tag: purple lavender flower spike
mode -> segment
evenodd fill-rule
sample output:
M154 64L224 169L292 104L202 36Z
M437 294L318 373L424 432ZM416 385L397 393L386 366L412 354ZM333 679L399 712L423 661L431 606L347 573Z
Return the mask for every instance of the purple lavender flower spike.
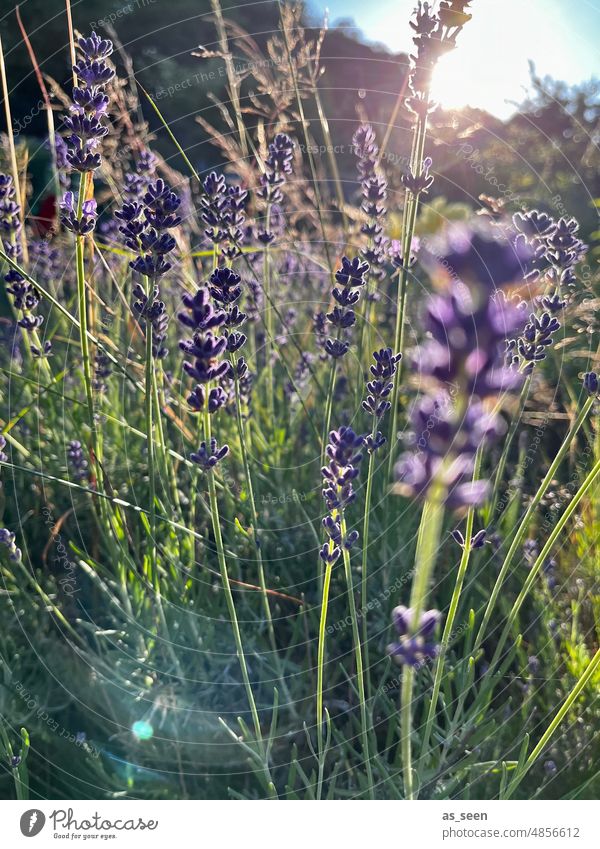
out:
M184 370L197 381L197 385L188 398L188 402L193 410L200 412L206 408L212 414L226 404L227 394L220 385L206 390L206 384L223 379L229 372L229 363L219 359L227 348L227 337L223 335L216 335L215 331L222 330L226 322L227 314L222 310L216 310L212 304L208 288L199 289L194 295L185 294L183 299L186 311L179 314L179 320L185 326L193 330L192 338L180 341L180 348L192 359L183 362Z
M439 646L433 637L442 615L436 610L424 611L420 616L418 624L414 622L414 610L399 605L392 611L392 617L399 639L388 646L387 652L398 665L407 665L417 668L429 660L435 658L439 651Z
M360 125L353 138L353 148L358 160L357 166L361 182L362 197L361 210L367 218L361 225L361 232L368 240L368 244L361 249L361 255L369 264L372 276L380 280L385 274L385 266L388 241L384 234L384 226L388 184L377 163L379 150L375 140L375 134L370 124ZM377 293L373 291L372 298L376 297Z
M15 543L15 534L7 529L5 528L0 528L0 545L6 546L9 559L14 562L20 562L22 558L22 553Z
M265 170L260 179L261 187L257 193L260 198L270 207L276 206L281 209L285 200L281 188L286 183L286 177L293 173L293 154L296 143L285 133L278 133L273 140L268 149L269 153L265 163ZM275 237L273 230L262 229L258 234L258 240L265 245L271 243Z
M521 336L511 341L508 351L512 368L519 368L526 374L531 373L537 363L545 359L547 350L561 325L556 316L564 310L569 300L570 292L576 281L576 265L584 257L587 247L577 235L579 224L574 218L561 217L557 222L548 214L535 209L527 212L518 213L513 216L513 223L520 234L519 239L533 251L534 261L529 277L541 280L549 288L553 290L551 294L545 294L538 299L545 311L540 315L531 314L530 319Z
M219 448L215 438L211 438L209 446L203 441L200 445L198 451L191 454L190 459L199 466L202 471L208 471L213 469L229 452L229 447L225 444Z
M430 240L421 250L419 259L431 275L446 283L455 284L458 280L477 291L483 285L487 285L492 291L520 281L529 273L534 256L534 248L508 229L500 229L484 218L479 218L472 222L451 224L440 236Z
M69 442L67 450L67 457L69 466L73 473L73 478L78 481L85 480L89 474L89 468L88 463L84 456L82 444L77 439Z
M409 168L407 172L401 176L401 182L413 195L418 196L421 194L426 194L431 187L434 181L434 177L428 173L433 163L431 157L426 157L423 161L420 172L416 174Z
M358 532L354 530L343 535L341 521L345 510L355 499L353 481L359 476L359 465L362 460L363 437L358 435L349 427L341 427L338 431L330 431L326 454L329 463L322 468L323 484L322 494L329 514L323 519L323 526L330 541L321 549L320 555L326 564L333 565L340 556L342 547L349 551L358 539Z
M512 334L521 331L525 323L525 314L521 306L509 300L494 286L514 282L518 267L522 277L525 272L504 240L489 248L491 230L478 224L475 236L467 234L459 245L454 241L454 252L460 272L450 294L432 296L427 306L424 323L430 337L418 352L414 362L426 379L426 394L414 405L411 416L413 433L411 449L402 456L396 466L397 492L427 498L434 483L449 508L458 508L478 505L487 497L488 485L486 481L472 481L476 452L482 446L498 438L504 431L504 421L482 403L492 398L518 391L524 382L523 370L505 365L507 338ZM491 277L493 286L473 273L468 262L477 263L476 255L484 253L484 241L490 258L494 258L495 266Z
M586 391L591 395L598 395L600 388L600 380L596 372L588 372L583 375L583 386Z
M69 191L65 193L60 204L60 219L63 226L68 230L78 235L83 236L93 231L95 227L97 219L97 202L93 199L88 200L83 203L82 208L81 215L77 215L77 204L73 192Z
M15 192L12 177L0 173L0 241L7 256L18 264L22 262L22 248L20 236L21 230L20 208L15 199ZM23 329L30 332L37 330L44 321L43 315L36 315L35 310L40 302L40 296L35 286L30 283L17 271L11 267L4 275L7 293L12 296L12 302L15 309L20 314L16 324ZM51 343L46 341L41 349L32 344L30 348L34 357L45 357L51 355Z
M353 308L359 300L362 287L366 285L369 268L369 264L357 256L352 260L344 256L341 261L341 267L335 274L337 284L332 291L332 296L339 306L334 307L325 317L328 323L337 329L337 337L323 340L323 348L328 355L335 359L345 356L349 349L349 343L341 337L343 332L354 325L356 318Z
M111 41L102 39L93 32L89 38L80 38L78 45L82 55L72 68L78 82L73 90L70 114L65 121L67 147L66 160L72 168L83 173L93 171L101 166L101 154L97 151L101 140L109 131L102 121L106 114L109 100L103 88L114 78L114 70L105 62L112 53L113 46Z
M165 342L169 319L164 302L160 298L159 279L171 269L171 264L166 257L176 249L176 241L169 231L180 225L181 219L178 213L182 200L162 179L149 183L141 201L126 201L121 209L114 214L121 222L119 229L124 237L125 245L138 255L129 264L133 270L149 279L149 295L139 283L134 286L133 310L143 329L148 321L152 327L152 346L154 359L164 359L168 352ZM152 161L146 157L146 169L153 170Z

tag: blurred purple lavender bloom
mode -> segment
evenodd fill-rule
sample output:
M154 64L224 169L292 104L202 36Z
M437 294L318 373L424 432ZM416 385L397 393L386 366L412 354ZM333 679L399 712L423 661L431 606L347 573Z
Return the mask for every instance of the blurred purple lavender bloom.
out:
M424 611L421 615L418 623L414 622L414 609L403 606L397 606L392 613L393 623L399 637L398 641L391 643L387 649L388 653L398 665L406 665L417 668L426 662L436 657L439 651L439 645L434 636L436 629L441 618L439 611L433 610Z
M5 528L0 528L0 545L6 546L9 559L14 562L20 562L22 558L22 553L15 543L15 534L7 529Z
M498 438L504 431L504 421L487 406L488 400L519 391L524 379L522 373L505 365L506 338L524 325L524 311L495 289L497 285L512 282L522 271L520 260L506 243L506 237L500 242L489 225L483 227L478 223L471 236L462 227L460 241L453 240L454 252L435 255L435 268L441 267L446 276L450 266L442 261L441 257L454 257L461 271L449 294L432 296L426 308L424 324L430 336L413 360L425 379L425 394L415 404L412 411L412 449L402 456L396 466L397 492L426 499L434 485L437 493L451 509L479 505L486 497L488 486L486 480L472 481L476 453L480 447ZM478 268L482 254L494 261L494 271L483 281L469 266L470 261Z

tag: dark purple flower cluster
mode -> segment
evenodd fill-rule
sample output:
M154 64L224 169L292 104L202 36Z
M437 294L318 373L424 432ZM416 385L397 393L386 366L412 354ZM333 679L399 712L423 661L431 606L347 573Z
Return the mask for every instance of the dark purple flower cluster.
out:
M471 17L464 9L470 4L470 0L443 0L437 14L434 13L432 6L429 2L419 2L410 25L414 32L413 40L416 50L410 57L411 61L409 84L411 94L407 101L409 110L423 118L434 107L429 97L432 74L439 59L446 53L455 48L457 36L464 25Z
M435 632L442 615L436 610L425 611L420 615L418 623L414 622L414 609L403 606L398 606L393 610L392 617L399 639L388 646L388 653L398 665L406 665L417 668L437 656L440 647L435 639Z
M69 467L72 471L74 480L80 481L88 478L89 474L89 466L84 454L81 442L77 440L73 440L68 443L67 452L67 458Z
M114 70L105 62L112 53L113 48L112 41L100 38L93 31L89 38L80 38L78 45L82 55L72 68L78 83L73 89L70 113L65 122L68 134L66 140L69 148L66 157L68 162L72 168L83 173L96 170L101 164L101 157L98 148L101 141L108 131L103 121L107 111L109 101L104 89L106 85L114 76Z
M228 453L229 449L228 445L223 445L219 449L216 438L211 438L208 448L205 441L201 442L199 449L190 455L190 459L204 471L206 472L213 469Z
M15 192L12 177L0 173L0 238L5 254L15 262L20 264L22 259L20 207L15 200ZM15 310L21 314L17 321L18 326L27 331L34 331L41 326L44 320L43 316L33 314L40 301L40 296L36 288L23 277L20 273L11 267L4 276L7 293L12 296L12 302ZM29 345L34 357L42 357L51 355L51 342L46 342L41 350L35 345Z
M326 316L327 322L337 329L337 334L335 339L327 338L324 344L325 350L331 357L336 358L344 356L349 351L349 343L341 338L343 332L354 325L356 318L354 307L360 299L361 289L365 284L370 265L356 256L352 261L343 256L341 268L335 274L337 284L332 291L332 295L337 304Z
M148 322L152 329L152 356L156 359L164 359L168 353L168 348L164 345L167 334L169 319L165 303L161 300L159 287L155 284L151 285L149 294L140 283L136 283L133 287L134 300L132 304L133 311L144 330Z
M8 557L14 562L19 562L22 558L22 553L15 543L15 534L7 529L5 528L0 528L0 545L5 546L8 550Z
M223 333L226 339L226 350L231 356L232 363L228 375L230 379L241 382L248 377L248 368L244 358L238 354L246 343L247 337L240 329L247 319L247 315L240 310L237 303L241 297L242 291L241 278L234 270L227 268L215 268L209 280L209 290L212 297L223 311L225 318L223 325Z
M204 194L201 199L201 217L205 225L205 237L215 245L222 245L221 252L227 259L232 260L241 254L241 244L244 240L245 208L248 192L239 186L227 186L224 176L211 172L205 179L203 183Z
M495 291L484 281L478 284L470 277L469 268L462 269L451 294L430 297L423 322L430 337L414 359L425 379L427 392L412 408L412 450L405 453L395 468L399 491L414 496L427 497L432 487L450 508L479 504L486 497L487 481L472 481L476 451L481 445L498 438L503 431L503 419L490 411L492 399L519 390L524 379L520 372L507 367L503 361L507 336L524 326L523 310L504 297L504 293ZM498 263L493 279L508 280L511 276L503 263ZM469 286L464 285L463 278L469 278Z
M8 457L4 450L7 444L6 439L3 434L0 433L0 462L8 462Z
M261 188L257 192L258 196L266 203L268 211L273 206L280 207L283 203L283 195L281 188L286 181L286 176L292 174L293 168L293 158L295 143L286 133L278 133L269 146L268 156L264 164L266 168L260 179ZM275 235L271 226L270 215L268 215L265 227L258 234L259 241L264 244L268 244L273 241Z
M387 239L384 235L384 223L387 210L385 204L387 197L387 181L377 166L377 162L379 150L375 138L375 134L370 124L362 124L355 133L353 139L353 148L358 160L358 170L361 181L362 199L361 210L367 219L361 226L361 232L367 237L368 243L366 247L361 249L361 254L370 265L371 273L376 279L381 279L385 274L384 268L387 251Z
M539 318L534 313L530 314L530 319L524 328L522 336L517 340L512 340L508 343L507 350L510 364L514 367L520 366L523 374L530 374L537 363L545 359L546 355L546 350L553 342L553 336L560 329L561 325L557 318L548 312L543 312ZM515 341L518 355L514 354Z
M350 532L345 531L345 522L344 511L355 499L353 483L359 474L359 466L362 460L361 450L364 444L364 437L357 435L351 427L342 427L338 430L330 432L326 453L329 463L322 468L323 484L323 496L329 513L322 521L330 542L324 544L320 551L320 556L326 564L333 565L340 556L342 547L349 550L358 539L358 532L354 530Z
M434 177L429 172L433 163L431 157L427 157L423 160L419 174L415 174L410 167L407 170L401 177L401 181L405 188L409 190L413 195L417 196L421 194L426 194L431 187L434 181Z
M176 241L169 231L182 223L178 212L181 202L179 198L161 178L150 184L141 202L125 202L122 209L114 214L122 223L119 228L125 239L126 246L138 254L130 263L131 269L148 278L150 284L148 293L140 283L134 286L133 292L135 299L133 309L143 327L149 321L152 327L153 357L163 359L169 351L164 344L169 320L164 302L160 298L160 293L157 281L171 269L172 265L165 257L176 248Z
M391 402L388 400L393 388L393 381L397 368L397 363L400 361L402 354L393 354L391 347L374 352L373 357L375 362L369 367L372 378L366 384L368 395L362 403L363 409L373 417L375 421L381 420L391 407ZM365 445L370 455L386 444L386 438L379 430L365 436Z
M65 228L79 236L83 236L93 231L96 225L97 217L97 204L94 198L84 201L79 212L77 208L77 203L73 191L67 191L63 197L60 204L60 221Z
M182 222L178 212L181 202L179 197L161 178L149 185L142 202L127 202L115 215L122 223L119 229L125 237L125 245L139 255L129 264L133 270L155 281L170 270L172 264L164 258L176 248L175 239L168 231L178 226Z
M508 359L513 368L520 368L525 373L531 373L535 365L545 359L547 351L561 325L556 315L563 311L567 303L568 293L576 281L575 267L585 254L586 246L577 235L579 224L574 218L560 218L558 222L546 213L535 209L514 215L513 222L520 235L519 239L533 251L534 260L528 277L541 280L549 290L539 299L544 311L539 316L532 313L521 337L510 341L507 350Z
M583 385L585 390L591 395L598 395L600 391L600 378L596 372L586 372L583 376Z
M180 349L193 360L183 362L184 370L198 383L187 399L192 410L199 412L207 411L212 414L225 405L228 396L220 385L210 387L209 384L218 382L228 374L230 369L229 363L220 359L227 349L228 339L225 335L216 335L216 331L222 332L227 319L225 311L214 308L208 288L201 288L193 295L185 293L182 300L187 310L179 313L178 318L183 325L193 331L192 339L180 341Z

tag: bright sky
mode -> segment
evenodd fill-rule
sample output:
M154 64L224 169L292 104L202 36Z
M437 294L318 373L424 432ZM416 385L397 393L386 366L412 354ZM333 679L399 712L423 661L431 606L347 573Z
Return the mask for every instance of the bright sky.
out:
M473 17L459 37L458 49L440 62L435 83L435 96L443 105L456 107L467 105L484 108L500 117L507 117L514 109L510 101L521 101L529 81L528 60L533 60L540 75L548 74L571 83L579 82L594 76L600 77L600 0L472 0L471 10ZM320 15L329 7L331 23L351 19L367 40L382 43L392 49L405 51L411 47L411 29L407 23L416 0L307 0L314 15Z

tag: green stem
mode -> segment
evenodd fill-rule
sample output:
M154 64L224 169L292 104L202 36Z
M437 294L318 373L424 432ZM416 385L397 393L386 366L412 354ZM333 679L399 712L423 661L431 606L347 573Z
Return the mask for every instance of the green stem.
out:
M364 648L365 664L367 671L370 669L368 639L367 615L368 593L368 556L371 508L375 455L373 451L369 456L366 484L363 526L363 541L361 575L361 606L362 628L362 639ZM371 433L371 438L374 439L377 429L377 417L373 415L373 421ZM367 673L367 688L370 697L370 678Z
M353 636L356 670L360 706L362 750L366 768L369 790L369 797L374 800L374 784L369 749L369 737L367 707L365 693L364 674L360 633L359 629L354 596L354 591L349 550L343 545L343 558ZM340 527L343 540L346 536L346 522L342 512L340 516Z
M419 197L407 189L405 197L405 203L403 219L402 248L402 268L400 272L397 296L395 333L394 338L394 353L402 352L404 344L404 333L406 298L410 254L417 218ZM398 398L401 379L402 361L399 361L393 383L391 417L389 435L389 450L387 480L391 479L395 454L396 438L398 423ZM420 169L423 157L427 127L427 117L418 118L415 128L411 156L411 170L415 173Z
M273 783L270 775L258 712L250 680L230 581L221 531L219 511L213 469L207 471L209 494L209 498L212 526L219 565L222 584L234 636L236 650L254 726L257 742L264 758L263 769L268 785ZM204 437L208 448L211 433L210 416L207 409L203 413ZM208 400L209 387L205 391Z
M147 553L149 561L148 566L150 580L154 579L155 588L158 588L158 571L156 567L156 488L154 454L153 425L153 385L154 363L152 340L152 324L147 317L145 329L145 422L146 431L149 492L150 535L148 540ZM146 278L146 290L147 306L150 301L152 289L152 282Z
M318 766L317 799L321 799L325 760L323 729L324 718L323 713L323 688L326 627L328 605L331 579L333 564L327 563L325 569L323 584L318 640L317 672L316 715ZM334 548L331 540L329 544L330 551Z
M470 506L466 516L464 537L465 541L447 616L443 631L439 654L436 661L432 694L425 725L420 753L416 771L419 776L426 757L428 753L430 739L436 712L444 672L446 655L451 639L462 590L471 555L471 540L473 533L475 509ZM476 455L473 473L473 481L478 480L480 471L484 446L480 446Z
M425 608L431 577L436 561L444 514L444 492L434 491L425 503L421 517L417 552L415 556L415 567L410 599L410 607L412 611L412 629L414 634L418 629L421 616ZM411 740L412 730L412 704L415 669L407 664L403 671L400 714L403 767L405 798L411 800L415 798Z
M94 456L93 461L99 489L103 489L103 478L100 449L94 411L92 384L92 374L88 334L86 284L85 277L84 254L85 238L79 234L76 238L76 267L80 341L82 356L85 391L91 436L91 440ZM80 178L77 208L77 215L80 219L85 198L86 176L82 173Z
M283 691L287 698L288 704L293 705L285 680L277 645L267 588L262 551L262 541L259 537L258 514L246 444L246 430L242 418L236 356L232 354L230 358L234 376L235 404L235 416L246 485L251 511L253 538L257 561L259 582L267 624L269 638L279 681ZM250 433L248 428L248 438Z

